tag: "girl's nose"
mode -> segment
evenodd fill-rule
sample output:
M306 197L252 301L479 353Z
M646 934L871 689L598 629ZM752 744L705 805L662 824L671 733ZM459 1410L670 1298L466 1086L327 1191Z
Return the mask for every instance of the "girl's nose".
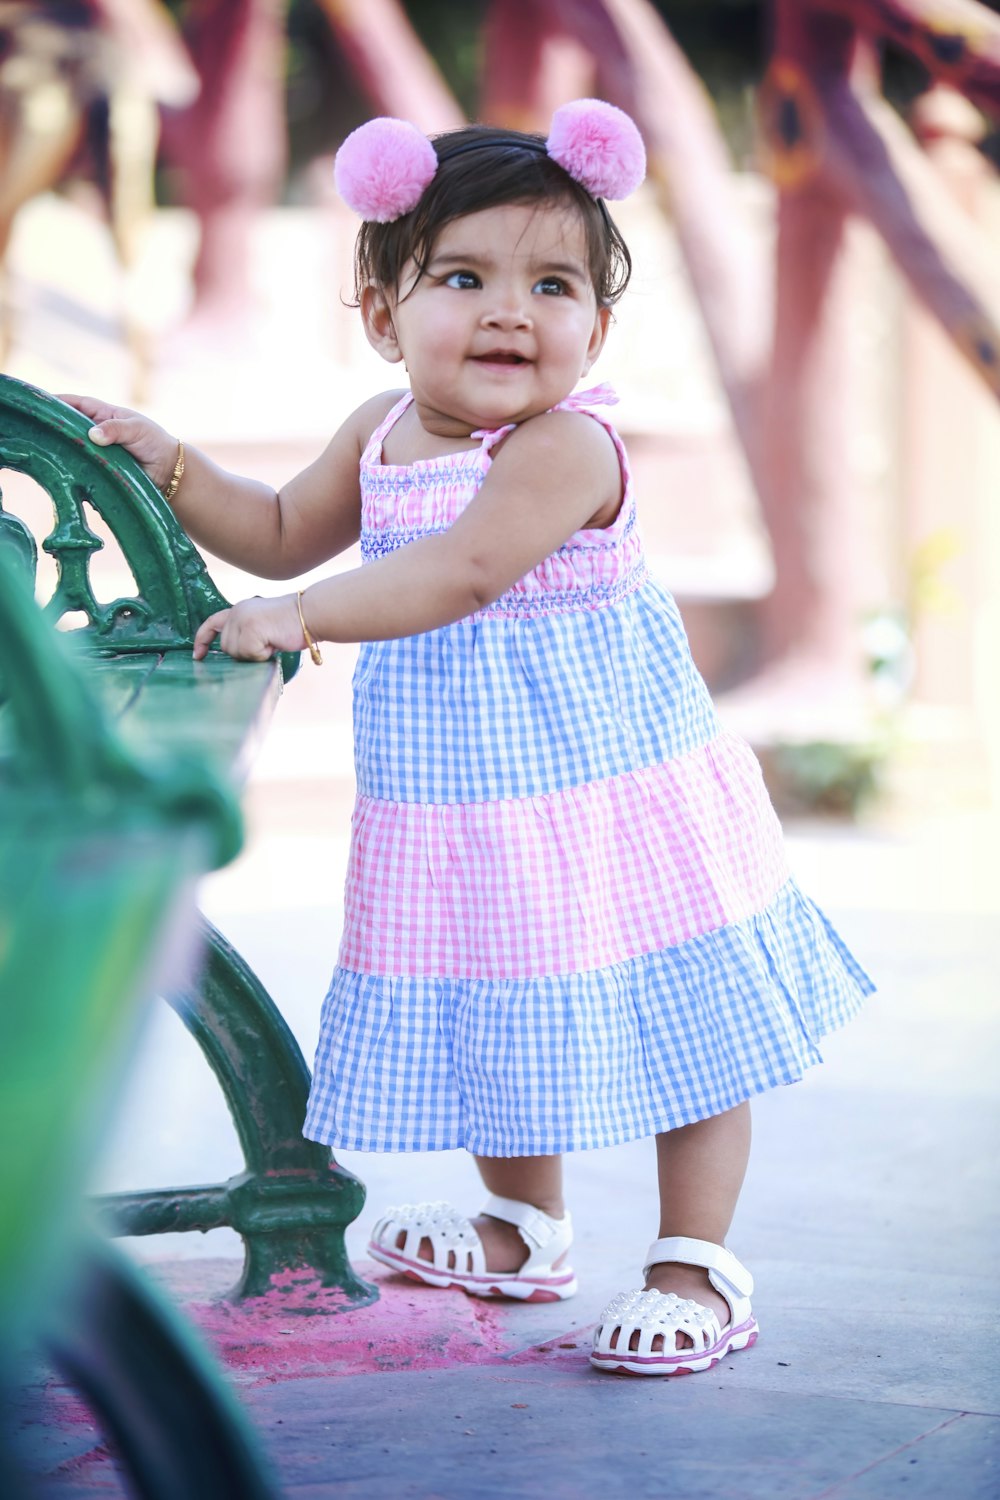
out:
M483 316L483 321L486 326L505 329L530 327L532 321L529 309L522 298L514 294L496 298Z

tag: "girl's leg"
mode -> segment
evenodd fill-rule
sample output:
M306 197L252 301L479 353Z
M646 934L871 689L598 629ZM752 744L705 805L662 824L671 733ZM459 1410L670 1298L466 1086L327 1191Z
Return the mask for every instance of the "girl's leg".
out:
M528 1203L557 1219L565 1215L562 1182L562 1157L548 1156L503 1158L474 1157L483 1182L490 1193ZM483 1243L488 1269L497 1272L517 1270L528 1257L528 1248L514 1225L480 1214L473 1220Z
M562 1218L565 1212L562 1190L562 1160L560 1156L493 1158L476 1156L475 1160L484 1184L490 1193L532 1204L555 1218ZM477 1215L472 1221L480 1235L489 1271L498 1273L517 1271L528 1257L528 1248L515 1226L486 1215ZM431 1241L423 1239L417 1253L422 1260L433 1260ZM406 1237L404 1232L397 1237L397 1247L402 1248Z
M562 1218L564 1214L562 1159L559 1155L501 1158L475 1156L475 1160L484 1184L488 1191L496 1195L529 1203L555 1218Z
M746 1172L751 1136L750 1106L747 1102L722 1114L657 1136L660 1213L659 1238L682 1236L724 1245ZM705 1269L678 1263L664 1263L651 1268L645 1287L693 1299L714 1310L724 1328L731 1315L727 1302L712 1287ZM679 1348L685 1340L678 1336Z

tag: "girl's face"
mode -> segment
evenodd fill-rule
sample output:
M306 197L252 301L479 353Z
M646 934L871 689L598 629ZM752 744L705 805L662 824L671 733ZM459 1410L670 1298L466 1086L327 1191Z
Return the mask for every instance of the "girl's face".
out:
M395 298L373 288L362 296L362 309L369 340L387 360L405 362L420 420L426 430L442 436L468 436L472 431L522 421L549 409L567 396L595 361L604 343L610 318L610 309L599 307L589 273L585 229L579 216L569 204L502 204L453 221L442 228L421 278L414 263L409 264Z

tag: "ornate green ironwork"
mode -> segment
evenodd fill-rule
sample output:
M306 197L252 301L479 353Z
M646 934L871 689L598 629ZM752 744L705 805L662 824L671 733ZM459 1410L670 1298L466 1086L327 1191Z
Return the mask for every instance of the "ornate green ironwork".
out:
M0 767L0 1139L0 1401L23 1381L25 1341L42 1341L112 1433L136 1491L150 1500L229 1494L272 1500L278 1492L263 1468L249 1425L203 1347L163 1297L154 1293L126 1260L81 1227L81 1187L117 1097L152 983L193 914L191 882L214 859L227 858L240 820L236 800L206 764L198 788L193 767L145 769L121 748L81 673L77 652L41 618L19 562L0 547L0 676L10 689L3 710L10 752ZM5 1493L28 1494L0 1432L0 1465Z
M0 761L0 791L5 782L23 796L27 790L68 814L127 821L130 806L144 819L150 812L177 823L198 818L212 833L212 847L207 864L222 865L234 857L242 844L242 820L234 793L207 761L195 757L175 758L168 764L145 765L124 749L73 657L73 646L58 633L39 629L39 618L31 595L9 558L0 549L0 685L3 689L5 737L14 752Z
M244 1237L245 1265L235 1297L259 1296L272 1289L280 1272L308 1266L322 1285L340 1287L351 1300L362 1304L376 1299L375 1289L355 1276L347 1259L342 1232L363 1208L364 1190L359 1181L332 1161L328 1148L303 1139L301 1131L309 1090L310 1074L292 1034L260 982L224 937L210 923L202 922L207 956L196 985L168 998L207 1059L226 1097L248 1169L219 1186L113 1194L99 1200L105 1219L117 1232L136 1235L233 1227Z
M72 647L41 618L24 579L0 553L0 677L8 692L2 712L10 750L0 766L0 1133L8 1147L0 1155L0 1311L12 1263L30 1260L30 1238L38 1224L59 1228L63 1202L71 1201L130 1047L128 1005L145 982L150 952L172 928L180 892L210 864L224 862L239 845L241 820L235 795L209 766L192 760L146 768L122 748L81 672Z
M214 845L201 855L201 867L230 859L239 847L239 816L231 785L241 777L240 752L277 682L278 665L234 661L220 653L193 664L188 652L200 619L225 603L157 490L122 449L97 450L86 438L88 422L64 403L9 378L0 376L0 465L25 471L51 495L55 527L41 545L57 559L60 579L45 612L54 620L81 609L89 623L76 631L40 635L30 596L37 556L33 537L19 518L0 508L0 642L0 786L0 855L9 807L25 808L3 790L26 787L70 818L107 817L110 839L119 840L124 810L131 805L170 821L193 820L214 833ZM103 1202L117 1232L138 1234L231 1225L244 1237L246 1262L237 1297L268 1291L281 1270L309 1270L323 1285L341 1287L348 1302L372 1301L377 1292L354 1275L345 1256L344 1229L363 1207L364 1186L332 1161L329 1151L301 1136L310 1072L291 1033L261 985L223 937L205 924L206 967L195 986L172 1000L215 1072L227 1099L246 1158L246 1170L223 1186L121 1195ZM137 595L100 606L89 584L89 559L101 543L88 526L84 505L90 503L118 539L137 583ZM98 696L119 714L116 734L95 701ZM204 756L177 756L177 743L204 744ZM76 959L67 952L60 971L65 982ZM0 908L0 951L7 937Z
M52 500L55 524L41 547L57 560L58 584L45 609L54 621L73 611L85 614L94 643L120 650L150 650L189 647L201 619L228 604L212 581L197 550L180 527L165 500L131 456L119 447L99 448L86 437L91 423L75 409L27 383L0 376L0 467L25 473L37 482ZM87 523L84 505L89 503L114 534L136 581L138 593L102 604L95 597L89 577L91 556L105 545ZM0 508L0 536L8 547L21 545L23 566L33 572L33 556L23 545L24 526Z
M117 445L101 449L86 437L91 424L82 414L50 394L10 376L0 375L0 467L27 474L49 495L54 511L53 528L40 545L57 563L57 585L45 609L54 622L71 613L83 613L88 623L81 628L95 648L124 652L190 648L201 620L229 604L209 575L200 554L180 526L166 501L129 453ZM84 507L89 504L116 537L137 585L137 592L103 604L97 600L90 580L90 558L105 545L89 526ZM0 551L10 553L33 580L37 565L35 541L27 526L4 507L0 492ZM280 656L286 682L297 670L300 655L289 652Z

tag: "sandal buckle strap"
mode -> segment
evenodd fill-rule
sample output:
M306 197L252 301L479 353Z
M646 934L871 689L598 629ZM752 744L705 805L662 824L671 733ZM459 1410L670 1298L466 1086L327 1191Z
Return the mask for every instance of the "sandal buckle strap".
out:
M542 1249L554 1240L567 1234L571 1228L571 1221L568 1213L559 1221L533 1205L491 1194L480 1211L484 1214L514 1225L528 1244L535 1249Z
M653 1265L669 1262L674 1262L701 1267L709 1271L714 1284L717 1278L740 1297L747 1298L752 1294L754 1286L753 1277L731 1251L714 1243L681 1236L658 1239L650 1246L643 1270L644 1278ZM717 1285L717 1289L725 1293L725 1287Z

